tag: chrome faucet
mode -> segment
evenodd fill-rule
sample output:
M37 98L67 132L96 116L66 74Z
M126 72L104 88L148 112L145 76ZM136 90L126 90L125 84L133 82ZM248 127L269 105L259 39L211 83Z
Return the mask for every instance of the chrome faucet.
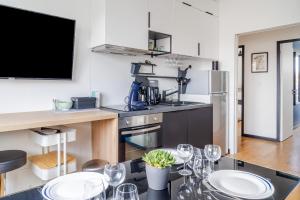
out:
M179 67L178 70L178 75L176 79L176 80L178 84L178 89L169 93L166 92L170 90L171 89L167 90L163 90L162 93L162 101L165 102L166 102L166 97L172 95L176 93L178 93L178 97L177 101L180 102L180 95L185 93L186 91L187 84L189 83L190 79L186 78L186 76L188 69L191 69L192 67L190 64L186 69L182 70Z
M179 95L180 97L180 95L178 90L173 91L169 93L166 93L172 89L167 89L169 90L163 90L162 93L162 102L166 102L166 97L172 95L176 93L178 93L178 102L180 98Z
M177 80L178 84L178 89L169 93L166 93L172 89L164 90L162 92L162 102L166 102L166 97L172 95L176 93L178 94L177 101L180 102L180 95L185 93L187 83L191 80L190 79L182 78L184 79ZM182 87L185 86L185 88Z

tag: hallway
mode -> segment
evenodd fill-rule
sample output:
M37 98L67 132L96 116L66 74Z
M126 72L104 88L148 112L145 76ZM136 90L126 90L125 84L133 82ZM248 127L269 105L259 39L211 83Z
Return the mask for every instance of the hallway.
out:
M239 146L239 152L236 154L229 156L234 158L259 165L269 168L295 175L300 176L300 164L299 166L300 158L300 128L295 130L294 135L283 142L278 142L246 137L242 137Z

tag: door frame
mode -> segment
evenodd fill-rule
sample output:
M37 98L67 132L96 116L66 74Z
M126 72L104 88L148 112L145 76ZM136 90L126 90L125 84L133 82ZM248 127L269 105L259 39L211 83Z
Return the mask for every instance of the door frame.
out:
M244 101L245 79L245 73L244 75L245 71L245 45L240 45L237 47L242 49L242 64L241 68L242 72L242 89L241 87L242 96L241 105L242 103L241 114L241 119L242 117L241 124L241 136L245 136L244 131L244 104L245 106ZM238 56L240 56L239 53Z
M296 91L296 81L295 83L296 77L296 61L295 63L296 59L296 52L293 52L293 105L295 106L297 101L296 96L297 98L296 93L295 89Z
M293 42L300 41L300 38L295 38L297 39L293 39L277 41L277 138L275 138L279 141L280 141L280 137L281 121L281 86L281 77L280 68L281 70L280 61L281 63L280 54L280 45L285 43L289 43Z

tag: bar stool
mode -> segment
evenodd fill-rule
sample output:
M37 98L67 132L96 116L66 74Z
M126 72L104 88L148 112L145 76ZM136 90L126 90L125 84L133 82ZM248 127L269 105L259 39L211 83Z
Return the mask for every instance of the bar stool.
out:
M0 177L1 175L0 184L0 197L5 195L6 191L6 173L10 171L12 171L21 167L25 165L27 160L27 156L26 152L19 150L7 150L5 151L0 151Z
M83 164L82 169L82 171L87 172L96 172L101 173L101 172L104 168L107 163L108 165L108 161L97 159L92 159L94 160L87 161L87 162Z

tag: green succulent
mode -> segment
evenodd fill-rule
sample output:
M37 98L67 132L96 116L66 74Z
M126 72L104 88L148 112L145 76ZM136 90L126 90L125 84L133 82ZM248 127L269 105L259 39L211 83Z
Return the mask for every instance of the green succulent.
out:
M160 169L166 168L171 166L175 163L175 159L173 155L170 153L166 151L160 150L154 150L147 153L145 154L142 159L149 165L156 168L162 168Z

